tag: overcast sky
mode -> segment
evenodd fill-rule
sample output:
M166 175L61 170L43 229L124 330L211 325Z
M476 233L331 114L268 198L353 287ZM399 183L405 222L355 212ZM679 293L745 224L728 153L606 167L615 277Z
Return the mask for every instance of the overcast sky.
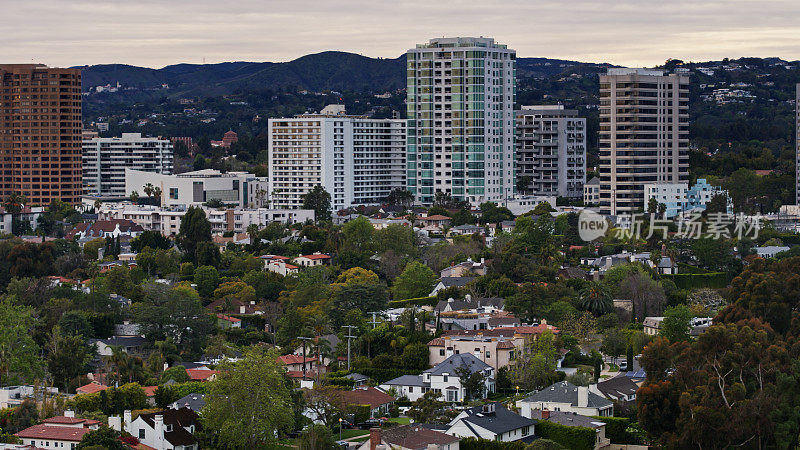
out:
M235 0L0 0L4 6L0 63L41 62L55 67L117 62L158 68L169 64L235 61L288 61L306 54L329 50L349 51L373 57L396 57L412 46L438 36L490 36L516 50L519 57L546 57L634 66L651 66L672 58L695 61L748 56L776 56L791 60L800 59L800 0L339 0L313 1Z

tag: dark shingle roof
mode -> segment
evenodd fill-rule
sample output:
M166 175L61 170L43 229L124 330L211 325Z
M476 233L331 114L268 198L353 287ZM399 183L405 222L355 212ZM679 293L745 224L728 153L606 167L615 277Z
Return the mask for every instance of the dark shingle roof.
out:
M563 381L552 385L541 390L527 397L524 401L529 402L544 402L567 403L577 407L578 399L578 387L566 381ZM613 405L611 401L589 391L588 396L588 407L599 408L605 407Z
M467 368L472 373L480 372L488 368L492 367L480 360L471 353L462 353L460 354L454 354L432 368L424 371L423 373L429 373L432 375L440 375L446 372L447 373L453 375L458 368Z
M205 395L197 393L191 393L174 402L170 407L174 409L187 408L191 409L193 411L198 412L204 407L205 403Z
M140 415L143 421L151 427L154 427L154 417L158 415L162 416L164 425L172 425L172 431L166 432L164 436L167 441L174 446L185 445L191 445L197 442L193 435L183 428L191 425L198 426L199 416L194 411L188 408L181 408L179 409L169 409L158 412Z
M450 435L415 424L386 429L381 430L381 440L393 446L395 445L412 450L425 450L429 444L444 445L459 442L461 438Z
M442 277L439 281L446 287L451 287L455 286L458 287L462 287L466 285L471 281L475 280L475 277Z
M607 396L620 397L621 395L625 395L629 396L635 394L639 387L628 377L624 375L619 375L619 376L600 382L597 385L598 390Z
M574 413L557 411L549 411L549 417L546 419L542 419L542 410L532 410L531 413L532 418L538 420L543 420L567 426L576 427L585 427L595 429L599 428L606 424L600 420Z
M403 375L391 380L382 384L397 386L418 386L429 387L430 383L424 382L422 376L418 375Z
M490 404L478 406L464 410L463 413L468 414L462 420L490 431L496 434L503 433L527 426L531 426L535 425L535 421L517 414L507 409L499 403L492 403ZM483 412L492 405L494 406L494 412Z

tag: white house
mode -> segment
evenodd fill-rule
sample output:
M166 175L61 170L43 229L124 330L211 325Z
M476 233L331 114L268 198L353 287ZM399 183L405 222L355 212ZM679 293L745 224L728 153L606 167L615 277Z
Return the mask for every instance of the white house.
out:
M73 411L65 411L64 416L60 416L44 419L41 423L22 430L15 434L23 443L34 448L55 448L72 449L76 448L83 436L91 431L99 428L101 422L95 420L75 418Z
M520 410L521 414L526 417L532 417L532 410L543 410L571 412L587 416L613 416L613 403L609 400L590 391L588 386L576 386L566 381L562 381L545 388L521 400L517 401L516 405Z
M263 255L258 258L263 259L265 266L265 270L285 276L298 273L299 267L289 263L289 258L287 257L276 255Z
M778 253L791 250L789 246L763 246L761 247L756 247L753 249L759 257L764 258L774 258Z
M466 438L472 437L494 441L502 441L506 442L524 440L532 440L535 435L535 421L528 417L521 416L507 409L500 403L493 402L464 410L449 423L449 427L445 433L451 435Z
M143 444L158 450L197 450L200 446L192 434L196 431L199 421L199 416L189 408L169 409L159 412L139 415L135 420L131 420L131 411L125 411L122 424L119 417L109 417L110 427L121 432L120 425L124 426L124 430L138 439Z
M425 392L433 391L442 395L444 401L451 402L462 402L466 396L466 390L462 385L458 372L465 368L471 373L481 373L484 378L484 391L482 396L495 391L495 372L493 368L476 357L471 353L464 354L454 354L432 368L424 371L421 375L405 375L389 381L378 387L385 392L392 388L396 391L398 397L405 397L413 401L423 396Z
M307 255L300 255L292 260L302 267L311 267L330 264L331 256L317 252L313 254Z

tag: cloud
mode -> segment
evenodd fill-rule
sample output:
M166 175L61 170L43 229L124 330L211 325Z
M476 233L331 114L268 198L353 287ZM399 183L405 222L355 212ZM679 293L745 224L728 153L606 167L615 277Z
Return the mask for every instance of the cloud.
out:
M286 61L311 53L328 50L350 51L376 57L396 57L412 46L438 36L489 35L517 50L520 57L548 57L631 65L656 65L671 57L694 61L744 56L775 56L800 60L800 2L787 0L614 0L484 0L480 2L461 0L330 0L326 1L206 0L102 0L26 0L5 8L3 62L42 62L55 66L65 66L104 63L123 63L155 67L184 62L195 63L240 60L263 61Z

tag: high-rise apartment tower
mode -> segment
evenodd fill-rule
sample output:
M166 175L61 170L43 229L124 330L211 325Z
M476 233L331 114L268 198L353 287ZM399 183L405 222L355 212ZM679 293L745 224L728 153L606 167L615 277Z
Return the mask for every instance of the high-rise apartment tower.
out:
M50 68L39 64L0 64L0 197L5 198L13 193L24 195L31 205L44 205L55 199L74 204L78 203L82 194L81 161L82 120L81 115L81 73L79 69Z
M474 206L487 201L500 202L514 194L515 166L514 108L516 83L515 64L515 52L489 38L434 38L427 44L421 44L407 52L407 100L408 116L407 171L408 187L419 203L432 204L437 192L448 193L455 199L468 201Z
M613 68L605 75L600 75L600 131L599 136L600 214L613 215L634 213L644 208L644 184L688 182L689 112L689 77L679 75L665 75L662 71L643 69Z

